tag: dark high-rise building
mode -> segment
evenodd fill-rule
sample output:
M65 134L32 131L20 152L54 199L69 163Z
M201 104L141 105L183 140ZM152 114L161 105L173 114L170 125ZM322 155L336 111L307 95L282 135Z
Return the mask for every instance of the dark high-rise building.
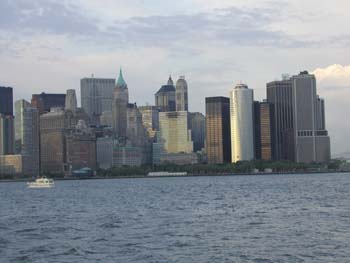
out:
M291 79L284 79L284 80L267 83L267 101L273 105L274 113L274 127L275 137L274 142L275 152L275 156L277 160L289 160L294 161L294 148L293 133L294 127L293 104L293 87Z
M191 131L191 135L193 143L193 148L194 152L196 152L200 151L204 148L205 144L205 128L206 130L205 123L205 117L202 113L196 112L194 113L189 113L189 128Z
M275 150L274 143L275 139L274 132L274 122L273 105L265 101L263 102L254 102L254 128L255 134L254 138L255 152L255 158L258 160L274 160L275 156L274 152Z
M47 94L43 92L44 93L38 94L34 94L33 93L31 102L32 106L38 109L40 115L46 113L50 112L51 107L52 108L65 108L65 106L66 94Z
M40 154L39 147L40 149L39 137L40 139L39 132L40 129L39 124L39 114L38 109L32 107L30 103L24 100L19 100L15 102L15 110L16 114L15 123L15 150L16 154L19 154L26 158L26 162L24 163L24 167L22 167L23 173L35 176L39 175Z
M14 153L14 140L15 142L14 135L15 137L14 130L14 116L10 115L8 115L0 114L0 155L9 155Z
M14 126L13 105L13 89L10 87L0 87L0 155L8 155L14 153Z
M314 75L310 75L307 71L305 71L291 78L280 81L275 81L267 84L267 96L268 102L272 103L275 117L275 129L276 135L275 139L276 145L276 155L277 159L286 159L298 162L310 163L311 162L326 162L330 160L330 139L325 128L325 124L324 101L317 96L316 87L316 80Z
M258 101L254 101L253 108L254 106L254 116L253 114L254 122L254 145L255 159L257 160L261 160L261 132L260 128L261 124L260 119L260 102Z
M162 112L176 111L176 103L175 94L176 92L174 84L170 76L167 85L163 85L158 91L155 95L155 103L156 105L160 110Z
M13 89L10 87L1 87L0 85L0 114L9 115L13 116Z
M209 163L231 163L231 144L230 121L230 99L225 97L210 97L206 99L206 149Z

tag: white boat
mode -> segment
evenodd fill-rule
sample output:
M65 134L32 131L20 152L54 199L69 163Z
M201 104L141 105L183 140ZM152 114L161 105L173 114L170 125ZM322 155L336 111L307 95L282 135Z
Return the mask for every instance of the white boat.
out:
M54 183L53 179L51 179L44 177L39 177L41 178L37 178L34 182L28 182L27 184L28 188L50 188L54 187Z
M187 172L166 172L160 171L162 172L150 172L146 175L152 177L164 177L162 176L166 177L175 176L173 177L182 176L187 176Z

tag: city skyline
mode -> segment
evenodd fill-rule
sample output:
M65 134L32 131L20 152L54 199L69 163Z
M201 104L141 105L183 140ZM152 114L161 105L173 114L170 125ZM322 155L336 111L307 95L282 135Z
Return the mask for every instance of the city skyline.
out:
M204 98L212 96L228 96L228 91L241 80L254 90L255 97L261 101L265 97L266 83L279 77L283 73L295 73L306 69L317 76L320 96L326 98L327 121L332 141L332 153L348 151L350 144L346 139L350 124L338 120L346 118L347 98L350 94L350 59L347 45L348 37L343 31L343 25L350 21L347 13L350 3L341 1L318 4L315 0L305 3L300 0L292 1L241 1L229 0L217 2L200 0L179 1L170 5L169 1L142 3L138 1L108 1L102 4L98 1L67 0L62 2L37 0L30 3L5 1L0 4L1 24L0 52L2 85L14 87L14 100L23 99L29 100L32 94L63 92L68 89L75 89L80 103L79 80L91 76L116 78L121 65L131 91L130 101L136 101L139 105L152 104L155 91L165 82L165 78L170 74L175 78L185 75L190 87L189 94L190 111L204 112ZM64 21L57 13L66 12Z

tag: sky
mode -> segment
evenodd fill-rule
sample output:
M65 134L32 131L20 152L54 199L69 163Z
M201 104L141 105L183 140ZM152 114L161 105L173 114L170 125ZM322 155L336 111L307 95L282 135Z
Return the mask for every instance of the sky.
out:
M330 132L333 155L350 151L349 139L350 123L347 118L350 113L349 101L350 93L350 34L348 30L350 1L346 0L288 0L219 0L127 0L0 0L0 86L13 86L15 99L30 99L32 93L49 92L63 93L68 89L76 89L79 100L81 78L91 76L117 78L120 66L129 88L130 100L140 105L154 104L154 94L167 80L170 73L175 80L181 75L185 75L189 88L189 110L204 112L205 96L227 96L236 83L243 82L254 90L255 99L260 100L266 98L266 83L280 78L283 73L294 75L305 69L316 75L319 95L325 99L327 128Z

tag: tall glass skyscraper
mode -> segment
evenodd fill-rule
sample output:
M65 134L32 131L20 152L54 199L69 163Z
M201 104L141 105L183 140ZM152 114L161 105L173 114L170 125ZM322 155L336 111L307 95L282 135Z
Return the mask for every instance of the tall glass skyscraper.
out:
M230 102L229 98L225 97L207 97L206 100L206 150L208 158L208 162L214 164L231 163L231 146L230 123Z
M1 87L0 85L0 114L9 115L13 116L13 89L10 87Z

